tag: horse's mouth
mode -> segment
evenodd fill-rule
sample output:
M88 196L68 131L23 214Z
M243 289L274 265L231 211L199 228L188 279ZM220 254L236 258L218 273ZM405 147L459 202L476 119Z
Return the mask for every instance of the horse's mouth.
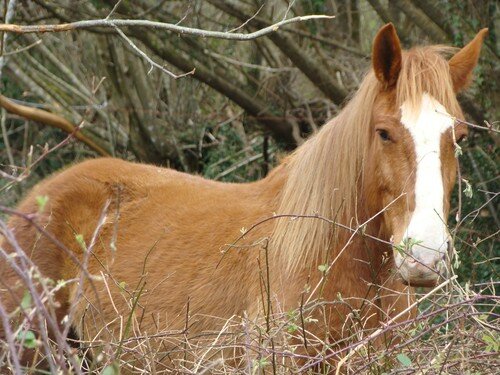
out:
M438 279L438 278L427 279L413 280L409 281L403 278L401 278L402 283L405 285L413 287L433 287L437 285Z
M433 267L426 266L417 262L403 262L399 269L399 277L401 282L405 285L413 287L433 287L437 285L439 281L447 279L448 273L443 262L441 262Z

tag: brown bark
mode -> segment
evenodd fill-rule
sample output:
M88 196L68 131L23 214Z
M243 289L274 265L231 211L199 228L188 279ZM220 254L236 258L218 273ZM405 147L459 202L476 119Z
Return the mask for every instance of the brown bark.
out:
M338 85L332 76L328 74L327 69L324 68L323 65L313 58L289 36L278 31L267 36L281 51L285 55L301 70L303 74L307 76L311 82L325 94L330 99L337 104L341 104L347 96L347 92L343 88ZM209 0L210 3L223 11L236 17L243 22L248 20L253 16L248 14L240 8L223 0ZM254 17L249 25L253 24L261 27L266 24L258 17Z
M449 40L452 40L454 35L454 31L449 22L448 23L449 18L444 15L439 9L434 6L433 2L426 0L413 0L413 4L417 7L423 12L438 26L446 33Z
M129 130L129 144L133 152L139 160L147 162L164 163L164 157L151 140L151 135L146 128L151 124L152 118L147 116L150 113L142 109L143 100L150 104L154 101L147 92L145 85L138 77L141 73L143 78L146 76L143 68L139 61L135 59L126 59L116 45L116 39L108 36L107 43L114 69L116 83L115 87L119 86L122 96L125 100L127 111L128 119L131 123ZM136 64L131 64L133 60Z
M449 41L449 36L440 28L421 10L413 5L411 1L407 0L393 0L393 4L401 11L406 14L409 19L423 31L430 36L431 40L438 43L443 43Z
M370 5L381 19L385 23L393 23L397 30L399 38L406 44L409 42L409 37L405 30L395 18L391 16L390 12L381 4L379 0L368 0Z

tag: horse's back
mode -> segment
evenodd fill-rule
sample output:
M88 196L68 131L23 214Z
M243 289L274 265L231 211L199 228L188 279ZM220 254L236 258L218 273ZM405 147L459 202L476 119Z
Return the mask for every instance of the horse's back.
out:
M241 199L252 190L242 185L220 183L157 166L138 164L110 158L103 158L83 162L57 173L35 186L16 209L22 215L12 215L8 225L13 231L19 246L36 262L40 261L40 271L45 272L59 263L49 259L51 254L62 254L65 250L54 250L60 245L64 245L80 258L83 253L81 238L88 246L97 234L101 239L117 241L110 246L119 250L116 255L128 256L132 259L144 256L150 247L159 241L169 243L163 252L180 253L187 247L195 249L207 248L207 241L221 246L235 238L242 223L252 224L252 218L261 216L263 204L258 203L258 192L249 200ZM53 277L74 277L65 271ZM40 228L50 236L40 235ZM39 241L46 242L43 246L36 245ZM54 260L68 259L54 256ZM38 224L38 229L32 224L31 220Z

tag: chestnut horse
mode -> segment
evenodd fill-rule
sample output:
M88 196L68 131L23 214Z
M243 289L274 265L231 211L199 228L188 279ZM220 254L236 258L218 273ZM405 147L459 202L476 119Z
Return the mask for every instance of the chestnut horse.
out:
M250 321L276 311L288 312L312 301L325 301L311 306L306 331L331 343L340 342L350 334L347 316L355 310L363 329L374 329L392 318L407 319L414 316L412 286L434 286L444 269L443 265L450 243L446 224L456 173L455 145L468 133L466 127L453 118L464 118L455 95L469 84L487 29L481 30L474 39L447 61L443 55L451 51L449 47L417 47L404 52L392 23L381 28L373 41L372 68L346 107L261 181L239 184L221 183L159 167L106 158L83 162L56 174L36 186L17 209L25 215L13 215L9 223L19 244L43 276L55 280L68 280L68 284L56 291L58 324L70 319L80 339L115 343L122 339L127 323L135 335L152 335L156 332L178 330L190 335L219 331L228 318L247 315ZM3 240L4 256L0 261L1 301L7 311L14 311L26 288L6 254L15 251L11 241ZM36 201L41 195L49 197L43 212ZM25 218L35 213L37 228Z

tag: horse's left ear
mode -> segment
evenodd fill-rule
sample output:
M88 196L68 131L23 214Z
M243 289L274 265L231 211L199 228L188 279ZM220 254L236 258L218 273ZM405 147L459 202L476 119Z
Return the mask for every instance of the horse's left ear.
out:
M481 48L484 39L488 32L488 28L484 28L479 31L475 38L453 56L449 61L450 72L455 92L458 92L467 87L470 83L472 76L472 72L478 61Z
M395 29L392 23L388 23L379 30L373 42L372 59L372 63L375 74L378 80L387 88L394 86L396 83L401 69L402 57L400 41Z

